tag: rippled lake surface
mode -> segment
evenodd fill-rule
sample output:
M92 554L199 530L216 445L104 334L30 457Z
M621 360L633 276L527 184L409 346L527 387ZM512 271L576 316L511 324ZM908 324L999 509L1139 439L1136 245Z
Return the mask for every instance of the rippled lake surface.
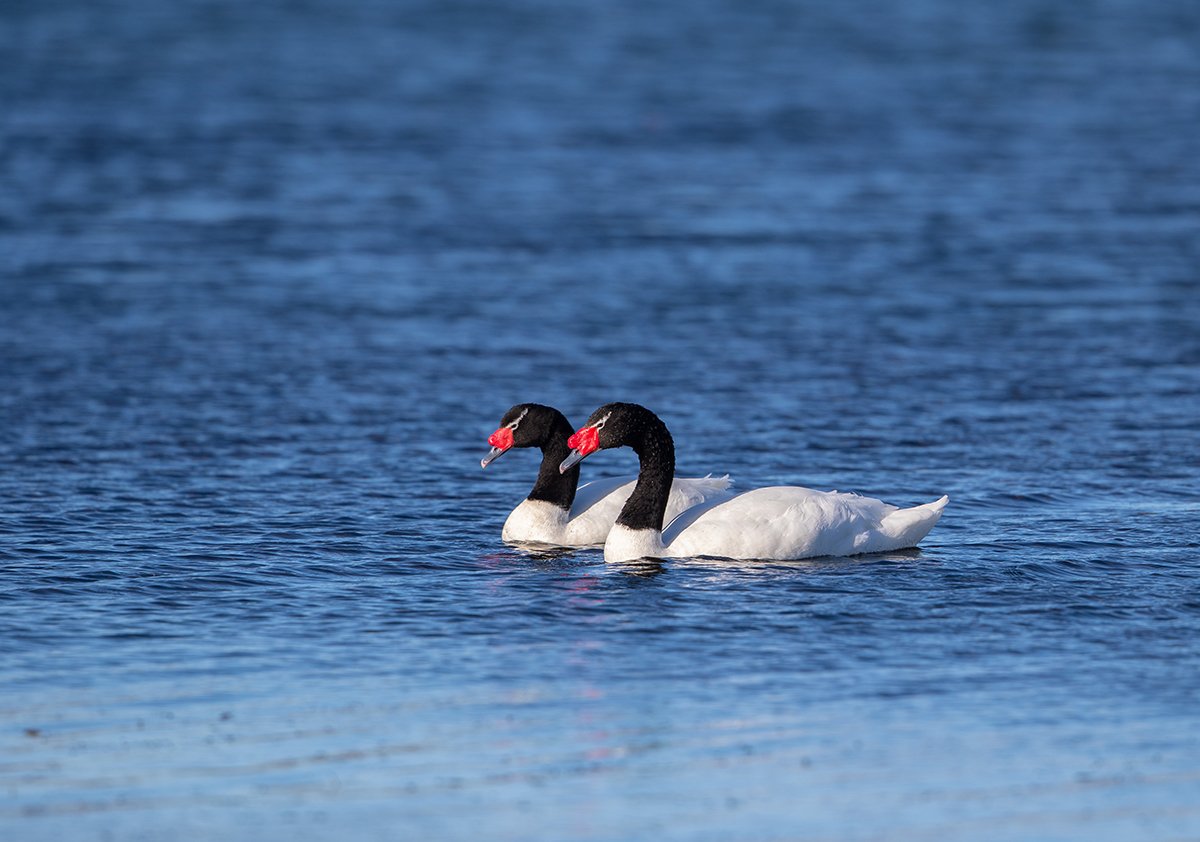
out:
M1196 839L1200 822L1200 9L1184 2L636 3L51 2L5 4L0 32L0 693L0 834L5 840L312 839ZM538 456L518 451L481 473L486 437L513 402L549 402L577 423L608 400L634 400L656 409L673 429L683 473L730 472L740 487L786 483L858 491L906 506L950 494L951 506L919 551L779 564L686 560L610 566L595 549L532 557L500 542L501 522L532 484ZM585 463L584 479L635 470L632 453L609 451Z

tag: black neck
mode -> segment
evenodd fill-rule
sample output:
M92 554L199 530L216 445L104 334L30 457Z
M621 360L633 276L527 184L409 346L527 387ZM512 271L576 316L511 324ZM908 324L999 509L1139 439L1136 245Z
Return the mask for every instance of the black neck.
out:
M634 430L625 443L638 454L640 467L637 483L616 522L631 529L653 529L661 532L675 468L675 458L673 440L665 424L651 412L643 409L644 417L638 418Z
M574 501L580 475L580 468L578 464L569 469L564 473L560 473L559 466L571 452L566 443L573 431L567 419L559 414L558 418L554 419L541 447L543 457L537 479L527 499L545 501L569 511Z

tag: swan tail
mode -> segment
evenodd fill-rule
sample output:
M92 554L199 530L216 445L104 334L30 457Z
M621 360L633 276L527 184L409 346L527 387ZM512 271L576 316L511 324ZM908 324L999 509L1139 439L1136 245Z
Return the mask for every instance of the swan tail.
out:
M733 483L732 479L728 473L719 477L710 473L702 477L681 479L681 481L689 484L696 488L715 493L716 492L729 490Z
M674 515L685 509L710 500L728 498L733 493L730 489L732 482L728 474L717 478L710 474L704 477L686 478L677 477L673 482L671 496L668 508Z
M949 501L948 496L943 496L939 499L926 504L894 511L884 518L880 524L879 531L894 549L916 546L935 526Z

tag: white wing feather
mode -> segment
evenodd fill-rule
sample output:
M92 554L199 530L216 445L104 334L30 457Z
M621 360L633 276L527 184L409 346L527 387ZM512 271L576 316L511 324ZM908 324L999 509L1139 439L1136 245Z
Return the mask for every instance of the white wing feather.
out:
M934 527L949 497L904 510L872 498L837 492L823 492L796 486L760 488L694 508L672 521L663 533L664 554L673 558L705 555L746 559L789 559L882 552L914 546Z

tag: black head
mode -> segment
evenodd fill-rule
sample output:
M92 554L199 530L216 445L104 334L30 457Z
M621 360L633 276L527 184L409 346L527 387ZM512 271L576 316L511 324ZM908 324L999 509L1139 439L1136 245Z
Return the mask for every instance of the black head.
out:
M563 471L597 450L629 446L641 455L650 441L670 443L670 435L662 421L651 411L637 404L614 402L600 407L591 414L585 424L568 439L568 445L573 451L563 465Z
M492 449L481 462L481 467L485 467L509 449L533 447L544 448L553 441L554 437L570 431L571 427L564 415L555 408L539 404L526 403L513 406L504 414L497 429L487 440Z

